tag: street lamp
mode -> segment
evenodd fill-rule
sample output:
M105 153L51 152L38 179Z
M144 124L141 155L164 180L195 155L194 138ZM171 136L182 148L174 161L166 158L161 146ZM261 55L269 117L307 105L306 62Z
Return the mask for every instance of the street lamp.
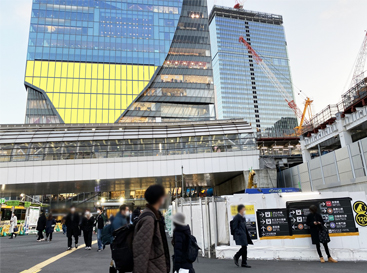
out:
M119 200L120 203L123 204L125 200L122 196Z
M106 200L103 196L101 199L101 203L105 203L106 201Z
M24 198L25 200L26 197L31 199L32 201L36 203L41 204L39 201L34 199L34 198L23 193L22 194L21 192L20 197L22 197L22 202Z

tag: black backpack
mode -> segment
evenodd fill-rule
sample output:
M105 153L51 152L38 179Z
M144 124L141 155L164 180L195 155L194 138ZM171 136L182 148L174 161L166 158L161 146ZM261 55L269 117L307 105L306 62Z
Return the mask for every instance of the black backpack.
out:
M202 249L197 245L197 241L194 235L189 235L189 240L187 254L187 259L190 263L194 263L198 256L199 249Z
M133 224L129 224L118 229L113 232L114 239L111 245L112 258L114 261L116 269L120 272L132 272L134 267L133 248L133 244L135 227L138 222L136 220ZM146 211L139 219L139 220L147 216L155 217L152 213Z
M232 219L230 222L230 230L232 237L235 233L235 229L234 222Z
M101 237L102 245L105 246L111 244L113 239L112 232L112 226L110 223L109 225L105 225L102 230Z

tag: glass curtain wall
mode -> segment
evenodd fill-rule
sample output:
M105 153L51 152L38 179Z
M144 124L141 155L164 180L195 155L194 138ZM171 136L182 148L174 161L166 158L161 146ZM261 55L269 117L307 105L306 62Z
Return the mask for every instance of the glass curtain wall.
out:
M210 31L212 43L213 67L215 77L218 117L226 119L243 118L252 124L253 128L259 131L277 129L279 124L285 125L286 130L293 132L293 128L297 125L297 120L295 115L271 81L256 63L251 54L243 44L238 41L240 36L244 37L247 41L261 57L284 87L289 96L293 98L293 92L287 48L282 17L278 15L268 14L215 6L210 15Z
M194 120L207 120L215 118L214 103L214 85L211 61L207 6L207 0L183 0L181 16L167 56L162 67L160 67L156 76L152 82L121 117L120 122L161 121Z
M25 77L26 86L35 87L42 90L59 115L60 122L67 123L112 123L116 121L138 95L144 90L156 71L165 61L171 45L182 10L182 0L139 1L130 0L33 0ZM26 122L31 123L35 122L46 123L50 122L40 115L38 119L33 114L34 118L27 118Z
M254 136L253 134L233 134L229 135L195 136L171 138L147 139L102 140L94 141L73 141L49 142L10 144L0 144L0 162L19 161L63 160L76 159L99 158L134 157L145 156L160 156L190 154L208 153L231 152L257 149Z

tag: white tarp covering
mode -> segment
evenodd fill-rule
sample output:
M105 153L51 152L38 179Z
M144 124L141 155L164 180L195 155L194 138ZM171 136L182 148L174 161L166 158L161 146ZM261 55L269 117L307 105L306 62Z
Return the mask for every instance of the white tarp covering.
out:
M239 204L250 204L254 205L255 211L261 209L286 208L286 201L350 197L352 202L359 201L366 202L366 196L365 192L323 192L319 194L314 192L312 193L298 193L268 194L264 195L260 194L239 194L228 196L224 196L221 200L217 200L214 207L212 198L203 198L201 209L198 200L192 202L191 207L189 202L185 201L183 211L180 202L176 210L182 212L186 215L186 223L190 225L194 236L197 238L199 247L205 246L205 252L208 257L209 253L209 246L213 247L217 242L216 253L216 257L219 258L231 259L240 246L236 246L229 231L229 222L232 218L231 208ZM318 256L314 245L312 245L310 237L305 238L285 239L262 239L254 240L254 245L248 246L248 257L251 259L259 259L270 260L274 259L295 260L318 260ZM339 260L346 261L367 261L367 227L362 227L357 225L359 234L352 236L332 236L329 245L330 250L333 257Z

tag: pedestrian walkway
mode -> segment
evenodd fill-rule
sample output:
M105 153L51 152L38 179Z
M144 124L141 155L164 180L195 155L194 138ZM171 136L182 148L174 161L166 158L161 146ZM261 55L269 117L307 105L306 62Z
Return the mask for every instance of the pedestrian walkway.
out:
M14 272L31 273L42 272L59 273L64 272L87 273L95 273L108 272L110 257L110 251L109 247L99 253L97 252L96 239L95 234L93 237L93 250L85 250L82 244L77 250L66 251L67 245L67 237L59 233L55 233L52 242L36 242L36 235L19 236L15 239L11 240L3 237L0 238L0 272ZM223 260L199 258L199 262L194 263L196 273L236 273L244 271L254 273L262 273L266 272L277 273L291 272L304 273L314 272L333 273L343 273L348 272L359 273L366 272L367 263L362 263L342 262L335 264L312 262L284 261L269 261L249 260L248 263L253 267L250 269L236 267L231 260ZM251 251L251 246L248 250Z

